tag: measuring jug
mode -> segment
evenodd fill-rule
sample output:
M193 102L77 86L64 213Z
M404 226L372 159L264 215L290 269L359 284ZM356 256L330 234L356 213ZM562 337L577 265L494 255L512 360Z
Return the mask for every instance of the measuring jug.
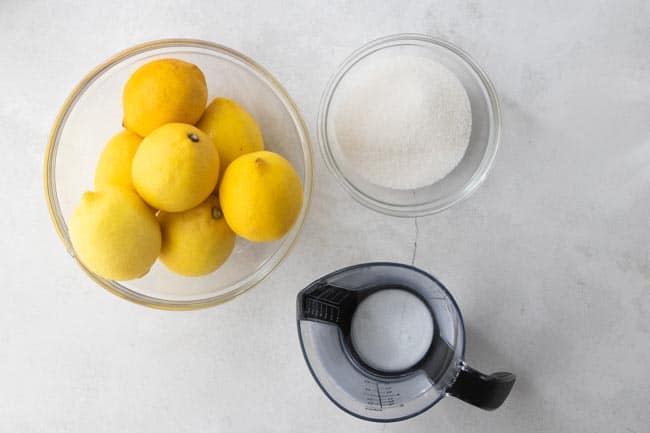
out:
M382 422L404 420L427 410L448 394L484 409L491 410L498 408L508 396L515 381L514 374L502 372L486 375L471 368L464 361L465 337L463 320L457 304L447 289L432 276L414 267L395 263L366 263L338 270L315 281L299 293L297 299L297 320L299 337L303 353L313 377L330 400L346 412L363 419Z

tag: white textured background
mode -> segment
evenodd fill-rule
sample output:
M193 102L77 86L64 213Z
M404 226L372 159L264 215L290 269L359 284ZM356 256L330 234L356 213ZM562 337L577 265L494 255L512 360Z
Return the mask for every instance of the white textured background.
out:
M650 37L650 7L647 1L435 1L385 2L143 1L136 7L129 2L1 1L0 6L0 331L0 432L142 432L146 433L223 432L627 432L650 432ZM416 234L414 221L381 216L358 205L333 181L317 152L314 203L296 250L271 277L250 293L220 307L196 312L174 313L151 310L123 301L95 286L68 257L49 220L42 187L42 165L49 129L64 98L85 73L109 56L136 43L166 37L194 37L222 43L253 57L280 79L300 107L314 137L319 95L338 64L354 49L373 38L397 32L422 32L445 38L464 48L487 70L501 95L504 137L493 170L485 185L469 200L439 215L420 219L415 264L439 276L455 294L467 321L467 359L481 370L504 369L519 374L510 400L497 412L485 412L449 398L421 416L397 425L370 424L350 417L332 405L315 385L301 357L294 322L295 293L310 281L341 266L369 260L411 261Z

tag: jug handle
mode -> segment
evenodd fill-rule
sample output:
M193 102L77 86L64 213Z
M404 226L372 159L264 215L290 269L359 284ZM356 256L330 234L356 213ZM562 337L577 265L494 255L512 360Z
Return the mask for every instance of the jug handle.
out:
M482 373L470 367L462 361L459 373L455 381L447 391L447 393L464 401L480 408L487 410L493 410L501 406L509 394L517 377L514 374L505 372L498 372L488 375Z

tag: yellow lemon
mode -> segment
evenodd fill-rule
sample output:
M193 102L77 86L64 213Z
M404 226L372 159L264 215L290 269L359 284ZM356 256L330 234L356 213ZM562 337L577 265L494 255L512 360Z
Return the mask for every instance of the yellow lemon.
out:
M148 63L137 69L130 77L125 85L122 96L124 117L122 122L126 128L144 137L152 131L166 123L177 122L193 124L202 116L207 100L207 86L205 78L201 70L193 64L178 59L159 59Z
M213 144L207 135L194 126L180 123L169 123L155 130L143 139L133 159L132 166L132 179L136 190L145 201L154 208L170 212L180 212L196 206L205 200L215 188L219 174L219 156Z
M207 134L212 140L216 147L220 157L221 169L222 174L228 165L238 157L247 153L264 150L263 138L259 127L251 115L247 112L234 101L226 98L219 97L213 100L206 109L196 126Z
M139 135L127 130L123 130L112 137L105 146L100 156L96 169L94 182L96 191L107 186L116 186L134 190L131 177L131 166L133 157L142 139Z
M189 276L200 276L212 272L222 265L230 255L234 247L235 241L235 235L225 222L216 196L211 195L208 199L198 206L187 211L176 213L161 212L158 216L161 226L163 240L160 259L170 270L179 274Z
M137 194L130 190L116 187L108 187L100 191L84 193L80 203L74 211L69 224L70 237L77 257L88 269L104 278L116 280L128 280L144 276L158 257L161 247L161 236L160 227L154 215Z
M302 186L299 176L288 161L276 153L268 151L261 151L246 154L233 161L225 171L219 189L219 197L224 215L228 224L235 233L248 240L261 242L279 239L290 230L299 215L302 205Z

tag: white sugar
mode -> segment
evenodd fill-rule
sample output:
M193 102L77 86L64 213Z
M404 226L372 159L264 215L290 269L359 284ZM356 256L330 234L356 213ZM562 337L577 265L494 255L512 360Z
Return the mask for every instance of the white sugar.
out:
M433 184L448 175L461 161L469 143L472 122L470 102L464 87L456 75L444 66L427 58L414 56L388 57L370 56L353 68L341 84L340 96L334 104L335 135L345 158L358 174L370 182L385 187L396 189L413 189Z

